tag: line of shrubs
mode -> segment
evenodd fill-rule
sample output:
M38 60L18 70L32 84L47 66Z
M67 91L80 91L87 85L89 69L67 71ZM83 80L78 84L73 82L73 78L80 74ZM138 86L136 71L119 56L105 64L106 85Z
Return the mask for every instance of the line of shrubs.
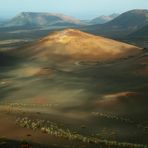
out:
M75 132L73 132L68 129L59 128L55 123L48 121L35 119L35 120L30 119L27 117L23 117L25 118L18 118L16 121L16 123L20 126L25 128L29 128L35 130L39 130L44 133L58 137L65 138L69 140L78 140L85 143L89 143L96 144L100 146L107 147L113 147L120 148L118 147L129 148L147 148L147 146L146 145L138 144L129 143L123 142L111 141L103 139L105 140L103 140L95 137L89 136L91 137L87 137L83 135L79 134Z
M116 120L130 124L134 125L138 128L140 128L144 130L144 131L148 131L148 126L144 126L143 124L139 123L136 122L129 118L126 118L115 115L113 115L105 113L96 112L92 112L92 116L93 115L97 117L103 118Z

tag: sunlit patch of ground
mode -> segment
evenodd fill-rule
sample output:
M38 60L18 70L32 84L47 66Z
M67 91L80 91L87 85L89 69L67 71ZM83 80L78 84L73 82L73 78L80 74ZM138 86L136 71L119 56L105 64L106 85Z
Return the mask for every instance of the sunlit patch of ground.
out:
M134 92L118 92L120 93L110 94L102 96L102 99L104 99L100 101L114 101L112 100L117 99L121 97L127 97L136 95L136 93Z
M21 39L12 39L10 40L6 40L0 41L0 45L10 44L13 43L26 42L29 40Z
M106 106L114 106L120 104L122 101L123 100L127 98L127 97L131 97L136 96L137 93L135 92L118 92L120 93L108 94L101 96L101 98L95 102L95 105L99 107L99 106L103 106L101 107Z
M35 75L40 72L41 69L38 67L23 67L21 68L12 70L11 72L10 70L10 74L15 75L13 76L24 77L30 77Z

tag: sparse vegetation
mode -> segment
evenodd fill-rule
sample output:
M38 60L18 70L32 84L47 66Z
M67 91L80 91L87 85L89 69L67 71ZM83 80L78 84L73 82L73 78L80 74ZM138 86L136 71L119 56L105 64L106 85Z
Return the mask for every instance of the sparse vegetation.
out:
M83 135L73 132L68 129L63 129L59 127L58 126L58 125L52 122L45 120L36 120L38 119L32 120L27 117L23 117L25 118L18 118L16 121L16 123L20 126L25 128L29 128L35 130L39 130L44 133L58 137L65 138L69 140L77 140L81 141L85 143L92 143L97 144L108 147L112 147L135 148L145 148L148 146L140 144L135 144L123 142L114 141L104 140L94 137L91 136L87 137Z
M92 116L93 115L99 118L104 118L109 119L116 120L126 123L131 124L137 127L138 128L145 130L143 131L148 131L148 126L144 126L142 123L138 123L129 118L121 117L117 115L113 115L105 113L96 112L92 112Z
M12 107L21 107L19 108L24 107L56 107L59 105L57 103L53 103L52 105L52 103L46 104L42 104L28 103L29 104L23 103L14 103L16 102L12 103L2 103L1 101L0 105L6 105Z

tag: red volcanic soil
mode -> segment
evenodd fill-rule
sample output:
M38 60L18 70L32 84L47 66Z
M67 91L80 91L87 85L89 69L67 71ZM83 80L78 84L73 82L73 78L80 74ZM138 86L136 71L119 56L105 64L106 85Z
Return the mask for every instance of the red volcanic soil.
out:
M70 57L71 59L84 60L99 60L97 61L111 60L118 59L126 57L135 55L141 52L141 48L131 45L113 40L109 39L99 36L97 36L83 32L80 31L75 29L65 29L65 30L53 33L48 36L43 38L35 43L31 46L24 50L22 51L25 53L29 55L30 54L33 58L37 58L39 60L48 60L54 57L55 56L68 57L66 58Z
M10 145L16 143L17 146L16 147L23 141L28 141L26 142L33 146L33 148L77 148L75 147L82 148L97 148L96 145L92 144L86 144L79 141L70 141L66 139L62 138L55 137L41 132L42 131L35 131L30 129L19 127L21 126L16 125L16 121L17 117L18 116L22 115L18 113L18 115L13 113L7 113L0 109L1 113L0 111L0 145L2 141L3 143L3 138L5 142L6 140L6 144ZM11 147L10 147L6 145L7 147L8 148L13 148ZM30 114L26 114L32 116L31 113ZM1 144L0 146L1 148Z
M51 137L51 136L45 134L38 131L34 131L30 129L24 128L22 128L16 125L15 123L16 117L12 115L4 114L0 114L0 125L1 123L0 130L0 137L4 137L8 139L22 141L20 140L25 140L29 142L39 143L45 145L54 145L55 141L55 137ZM60 143L60 141L57 137L56 139L56 143Z
M139 93L133 92L118 92L120 93L109 94L103 95L100 100L95 101L93 104L94 107L107 108L105 109L114 108L121 104L121 102L127 101L128 99L136 97L138 94Z
M39 96L40 97L33 98L32 103L35 104L42 105L43 104L47 104L48 102L48 100L44 98Z

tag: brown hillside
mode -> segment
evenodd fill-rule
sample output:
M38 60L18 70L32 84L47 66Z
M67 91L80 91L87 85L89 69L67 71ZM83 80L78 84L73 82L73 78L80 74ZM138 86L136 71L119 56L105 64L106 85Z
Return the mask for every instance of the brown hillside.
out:
M135 55L141 51L141 49L135 46L134 46L106 38L85 33L75 29L68 29L61 31L52 33L52 34L46 37L45 37L37 42L32 46L28 48L27 53L31 54L33 57L46 60L50 58L51 57L66 57L71 59L84 60L95 60L99 61L112 60L126 57Z

